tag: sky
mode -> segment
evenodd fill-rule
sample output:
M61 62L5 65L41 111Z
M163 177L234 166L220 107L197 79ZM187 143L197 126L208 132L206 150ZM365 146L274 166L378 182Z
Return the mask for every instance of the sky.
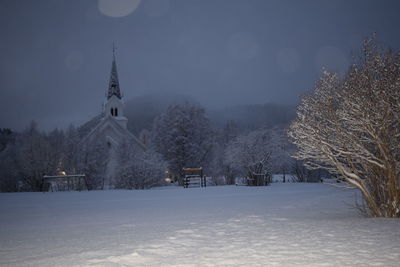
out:
M116 47L116 56L120 83L125 99L150 94L184 94L211 108L233 105L267 103L296 104L303 93L311 90L322 68L343 73L359 50L363 39L375 32L381 44L396 50L400 47L400 37L398 30L400 23L400 1L344 0L303 0L112 0L85 1L71 0L0 0L0 128L10 128L18 131L26 127L33 119L44 129L63 128L72 123L78 125L100 113L108 83L111 67L113 42Z

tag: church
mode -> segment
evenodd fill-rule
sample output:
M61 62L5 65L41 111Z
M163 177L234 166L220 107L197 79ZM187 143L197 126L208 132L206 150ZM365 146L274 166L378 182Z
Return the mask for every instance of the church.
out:
M113 48L113 57L110 76L109 83L102 109L101 118L93 128L86 134L82 140L83 143L89 143L96 141L105 142L109 149L109 154L105 179L104 186L105 189L112 189L115 179L116 169L118 165L118 150L121 145L125 143L131 143L139 151L145 151L146 149L145 145L127 129L128 120L124 115L124 102L120 87L115 56L115 51Z

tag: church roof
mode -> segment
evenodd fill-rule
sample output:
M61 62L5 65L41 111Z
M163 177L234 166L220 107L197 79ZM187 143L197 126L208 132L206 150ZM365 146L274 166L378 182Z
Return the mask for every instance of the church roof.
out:
M122 96L119 83L117 69L115 56L114 49L113 50L113 58L111 72L110 77L108 90L107 95L107 99L109 99L114 95L120 99L122 98Z
M131 140L132 141L139 147L143 150L146 150L146 146L135 136L128 130L119 125L116 120L115 117L109 116L107 116L102 118L99 122L81 141L83 143L88 142L86 141L91 140L97 136L102 134L105 130L107 128L112 128L115 134L123 138L127 138L127 140Z

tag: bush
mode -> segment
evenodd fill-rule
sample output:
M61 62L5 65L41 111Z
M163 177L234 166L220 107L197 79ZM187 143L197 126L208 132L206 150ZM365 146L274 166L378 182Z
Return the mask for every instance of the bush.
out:
M376 44L374 39L367 39L364 44L363 54L360 60L351 67L344 78L340 79L337 74L325 72L315 87L314 92L303 97L297 111L297 118L291 125L289 134L299 149L295 157L300 160L304 160L309 168L313 169L320 168L327 169L335 176L361 191L366 208L365 212L369 215L375 217L400 217L400 129L399 125L400 117L400 54L379 48Z

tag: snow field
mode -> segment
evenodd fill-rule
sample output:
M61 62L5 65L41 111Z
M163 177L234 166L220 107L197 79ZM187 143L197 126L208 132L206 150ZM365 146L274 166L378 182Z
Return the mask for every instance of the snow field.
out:
M374 219L361 217L351 206L354 202L355 192L351 190L345 191L323 184L287 184L275 183L268 187L226 186L188 189L168 187L144 191L112 191L0 194L0 266L7 266L398 266L400 259L400 219Z

